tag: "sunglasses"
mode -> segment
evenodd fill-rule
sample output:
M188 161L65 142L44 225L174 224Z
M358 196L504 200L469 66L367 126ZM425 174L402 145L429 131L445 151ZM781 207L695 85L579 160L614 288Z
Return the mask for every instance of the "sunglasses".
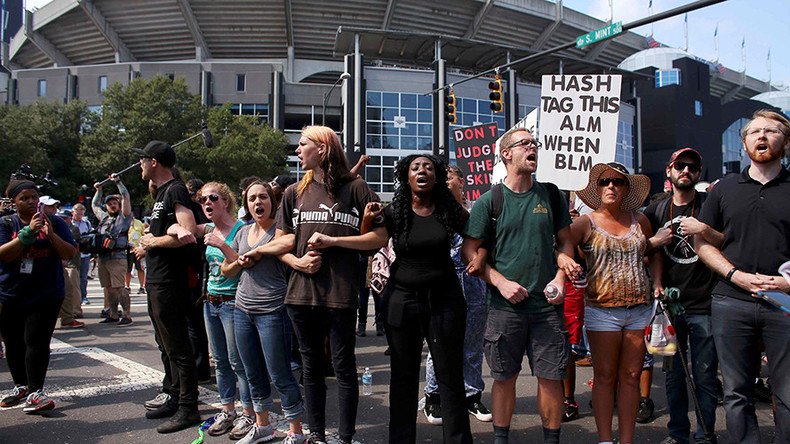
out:
M606 187L612 184L615 186L620 187L624 186L628 184L627 180L622 178L600 178L598 181L598 187Z
M701 167L696 163L690 162L692 163L686 162L677 161L673 162L672 166L676 171L680 172L687 168L692 173L696 173L700 171Z
M199 198L199 202L202 204L206 203L208 199L212 202L217 202L220 198L221 197L215 194L211 194L209 195L204 195Z

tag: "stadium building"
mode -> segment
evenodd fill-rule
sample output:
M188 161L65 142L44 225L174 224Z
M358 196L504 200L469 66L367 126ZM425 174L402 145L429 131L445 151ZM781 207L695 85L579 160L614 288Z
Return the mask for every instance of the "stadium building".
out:
M82 100L100 111L104 90L112 83L128 84L133 78L160 75L183 79L208 107L228 103L239 115L254 115L287 133L294 146L303 125L325 122L340 133L352 164L364 152L372 157L364 176L376 191L389 194L393 189L393 164L399 157L423 150L455 159L444 114L442 96L426 94L435 87L571 41L578 36L609 24L563 6L562 0L358 0L336 1L290 0L54 0L34 12L22 12L21 0L4 0L18 29L9 28L2 46L2 64L8 72L0 72L0 103L24 105L40 100ZM614 38L579 49L566 49L502 72L505 85L505 112L491 113L487 77L456 85L458 126L495 122L501 132L538 107L542 74L616 73L624 75L617 138L617 160L662 182L664 163L675 147L691 145L701 150L706 160L705 178L712 181L741 163L739 146L735 150L731 134L754 109L774 105L787 111L787 99L767 83L659 44L636 33L626 32ZM291 170L299 174L296 158L290 159Z

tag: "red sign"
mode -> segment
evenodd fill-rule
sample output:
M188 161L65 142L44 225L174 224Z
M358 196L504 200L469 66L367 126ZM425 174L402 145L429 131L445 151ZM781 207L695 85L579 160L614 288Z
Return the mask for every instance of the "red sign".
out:
M457 166L465 173L465 191L467 199L471 202L476 200L485 192L491 188L491 178L496 150L496 142L498 138L498 129L496 123L490 123L472 127L453 129L453 137Z

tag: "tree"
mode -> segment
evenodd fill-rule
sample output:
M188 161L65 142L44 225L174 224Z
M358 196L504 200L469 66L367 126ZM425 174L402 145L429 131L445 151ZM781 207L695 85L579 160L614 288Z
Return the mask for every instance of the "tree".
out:
M268 124L260 123L256 116L234 116L227 106L213 108L208 111L207 122L215 143L214 148L206 149L198 140L177 148L180 167L185 178L197 177L205 181L210 180L224 182L234 189L242 178L252 175L258 176L265 180L269 180L286 171L287 149L288 140L283 132L272 129Z
M3 160L0 164L0 176L4 185L11 174L24 164L29 165L35 175L42 176L49 171L58 182L58 186L46 185L42 191L66 202L75 200L78 188L87 178L86 172L78 161L78 153L80 145L80 129L84 120L88 113L85 103L80 101L73 101L67 104L41 101L31 105L21 106L0 106L0 140L2 140Z

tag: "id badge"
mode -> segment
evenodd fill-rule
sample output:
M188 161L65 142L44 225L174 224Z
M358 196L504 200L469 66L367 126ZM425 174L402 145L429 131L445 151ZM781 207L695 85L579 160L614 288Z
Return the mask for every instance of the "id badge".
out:
M20 267L20 273L23 274L32 274L33 268L33 259L29 258L27 258L22 260Z

